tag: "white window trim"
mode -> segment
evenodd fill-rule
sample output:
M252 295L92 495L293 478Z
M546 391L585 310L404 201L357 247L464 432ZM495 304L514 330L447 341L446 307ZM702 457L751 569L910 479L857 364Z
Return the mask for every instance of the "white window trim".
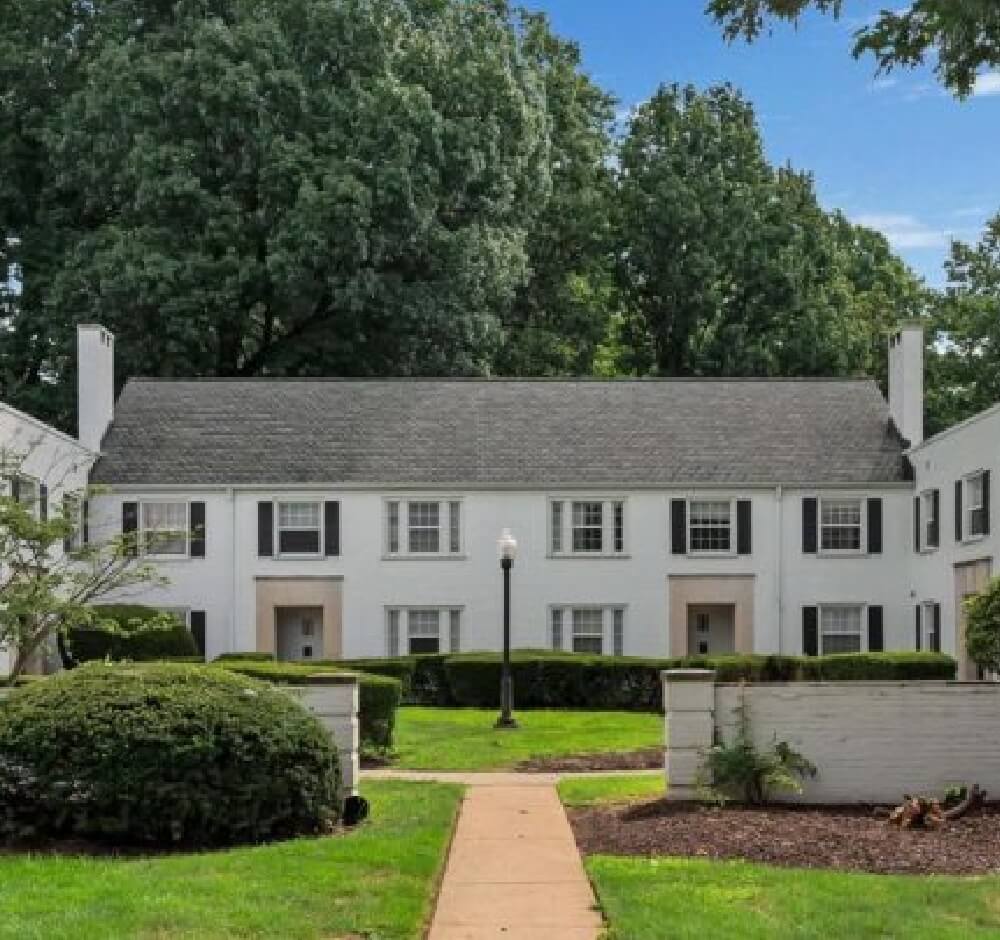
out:
M963 544L970 544L979 542L986 538L986 532L972 534L972 513L975 508L982 509L983 505L981 501L977 507L972 507L968 497L970 483L975 479L985 477L987 471L982 468L966 475L962 479L962 512L963 516L962 523Z
M546 629L546 649L553 649L553 612L557 610L562 611L562 645L559 651L572 653L574 636L573 610L600 610L602 614L601 655L609 656L614 655L614 610L622 610L622 619L623 655L628 655L629 619L629 605L625 603L589 603L575 602L562 604L551 604L547 606Z
M459 644L461 648L465 630L465 606L461 604L389 604L384 607L384 621L387 651L389 656L409 656L409 614L413 611L435 611L438 615L438 655L452 653L451 642L451 614L457 611L459 615ZM398 641L399 649L395 652L388 651L388 638L392 612L398 613Z
M325 557L325 501L320 498L311 499L303 497L299 498L292 497L286 498L282 497L273 499L274 539L274 558L290 560L313 560ZM318 552L282 552L280 547L283 528L280 521L281 504L297 504L315 504L318 508ZM287 531L312 531L312 529L295 528L287 528Z
M622 495L607 495L573 494L549 496L546 501L546 557L554 559L629 559L629 499ZM602 503L602 547L600 551L573 551L573 503L588 503ZM562 503L561 524L561 551L553 551L553 503ZM622 551L615 551L615 517L614 507L616 503L622 503Z
M846 494L827 494L819 497L817 501L817 554L822 557L863 557L867 555L868 534L867 529L867 497L862 495ZM847 502L854 501L859 502L860 510L860 522L859 549L832 549L823 547L823 504L834 502Z
M921 515L920 524L920 544L917 550L923 554L931 554L939 550L941 539L941 525L940 514L936 522L938 529L938 545L931 545L929 537L929 525L933 517L934 495L936 488L932 487L923 491L919 494Z
M733 498L727 499L723 497L715 498L709 495L707 496L687 497L685 514L686 530L686 555L697 557L717 557L728 558L737 556L737 500ZM692 522L691 505L697 502L729 503L729 524L730 546L729 550L714 550L694 549L692 539Z
M868 653L868 603L846 601L844 602L829 602L818 605L817 618L817 635L818 655L826 655L823 643L824 632L823 627L823 609L857 608L859 612L859 624L860 638L859 653Z
M392 496L383 498L381 521L382 535L382 560L462 560L466 558L466 539L465 535L466 517L465 501L462 496ZM409 503L437 502L439 509L439 550L435 552L409 552ZM398 504L398 551L390 552L389 535L389 506L392 502ZM460 549L456 552L450 551L451 539L451 503L459 504L459 520L458 532Z
M137 508L138 515L137 524L138 541L140 557L161 562L191 560L191 501L186 499L168 498L147 498L139 500ZM148 551L146 545L146 534L147 530L144 524L144 506L159 504L182 504L185 508L185 551L181 553L156 553Z

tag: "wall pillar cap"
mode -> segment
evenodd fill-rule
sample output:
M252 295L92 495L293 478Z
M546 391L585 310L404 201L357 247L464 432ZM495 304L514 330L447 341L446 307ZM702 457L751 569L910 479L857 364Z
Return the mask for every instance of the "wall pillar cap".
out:
M682 668L661 670L661 679L673 681L704 681L702 682L714 681L717 671L710 669Z

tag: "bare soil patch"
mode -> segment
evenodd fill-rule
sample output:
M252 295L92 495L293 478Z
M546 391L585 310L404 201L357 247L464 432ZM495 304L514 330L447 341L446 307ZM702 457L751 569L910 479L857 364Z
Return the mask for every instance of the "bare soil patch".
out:
M628 752L614 752L533 758L519 762L516 766L516 770L521 772L538 773L633 770L655 770L663 768L664 752L662 747L654 747Z
M734 806L722 807L659 800L628 805L572 809L568 813L582 853L634 856L681 856L714 859L742 859L757 863L806 868L827 868L901 874L986 874L1000 871L1000 804L995 803L935 830L902 830L887 823L884 809L859 807L772 807L761 809Z

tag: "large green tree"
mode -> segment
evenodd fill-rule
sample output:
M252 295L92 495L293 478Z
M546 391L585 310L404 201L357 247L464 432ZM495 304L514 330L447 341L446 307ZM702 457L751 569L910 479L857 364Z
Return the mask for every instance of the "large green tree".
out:
M14 92L0 97L0 137L11 160L2 188L18 197L0 211L8 258L21 268L21 293L11 303L0 371L0 395L42 416L68 423L72 408L74 323L97 318L117 333L120 374L175 375L475 373L491 369L513 301L529 276L529 237L552 192L546 58L570 81L573 65L556 45L550 54L537 48L543 25L525 30L504 3L455 0L124 0L87 3L39 2L9 6L0 58Z
M928 433L935 433L1000 401L1000 213L990 221L980 242L975 246L955 241L945 266L948 279L946 289L936 297L934 349L928 360Z
M874 54L881 70L915 66L930 60L940 81L957 95L964 97L974 90L977 75L985 68L1000 67L1000 5L994 0L914 0L895 9L884 9L855 31L853 52L856 58L868 53ZM708 12L722 25L727 38L754 40L776 20L796 21L810 8L839 17L848 9L861 6L848 4L843 0L708 0Z
M817 375L882 372L885 362L880 350L891 320L913 311L919 292L915 278L893 257L882 237L825 212L818 203L810 176L768 164L752 106L728 85L706 90L666 85L636 111L621 149L621 217L620 280L632 369L672 375Z

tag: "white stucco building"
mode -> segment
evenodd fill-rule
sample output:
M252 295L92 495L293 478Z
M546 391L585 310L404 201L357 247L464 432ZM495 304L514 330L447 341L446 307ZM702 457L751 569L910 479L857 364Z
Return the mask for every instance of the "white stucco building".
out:
M740 651L799 653L916 648L920 610L920 644L963 655L959 599L991 575L997 535L990 525L989 478L1000 457L1000 408L923 442L922 329L906 324L891 341L889 403L870 380L131 380L113 405L113 339L99 328L81 327L81 441L101 453L90 478L106 490L89 507L90 538L131 530L171 583L134 599L183 613L209 658L227 651L261 650L296 659L373 656L412 651L497 649L501 641L501 593L496 541L502 529L511 528L521 547L513 571L513 645L651 656ZM931 528L914 518L916 503L938 507L936 548L913 537ZM949 518L957 484L962 488L961 537Z

